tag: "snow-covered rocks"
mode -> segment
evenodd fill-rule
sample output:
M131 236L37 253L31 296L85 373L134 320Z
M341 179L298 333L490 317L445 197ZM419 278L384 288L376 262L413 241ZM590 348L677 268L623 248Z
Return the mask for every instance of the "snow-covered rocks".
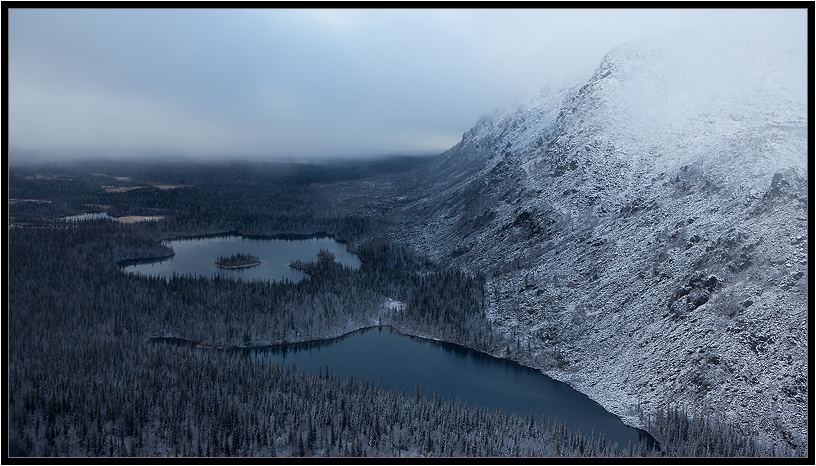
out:
M638 403L647 410L673 403L724 415L755 436L802 447L807 444L807 308L807 120L806 57L791 51L763 48L738 50L683 34L613 49L587 81L541 96L524 105L480 120L455 147L439 157L405 211L411 215L391 233L437 260L447 261L464 270L488 272L488 317L508 335L515 334L528 350L507 355L571 384L632 423Z

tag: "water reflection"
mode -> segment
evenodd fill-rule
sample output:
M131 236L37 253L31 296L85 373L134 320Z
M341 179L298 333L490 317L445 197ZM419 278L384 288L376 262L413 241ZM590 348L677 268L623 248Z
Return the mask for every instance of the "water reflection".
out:
M459 398L466 403L526 416L530 411L537 419L543 415L589 434L594 431L597 438L602 432L609 442L616 442L624 449L630 441L634 446L642 442L652 446L654 440L644 431L626 426L615 416L587 397L563 383L554 380L535 370L456 345L400 335L387 329L380 328L360 331L338 339L257 349L249 351L252 356L284 365L315 371L327 369L341 377L349 374L378 382L384 388L402 390L412 394L418 386L424 395L429 396L436 392L443 398Z
M345 245L327 237L294 240L288 239L259 239L233 235L216 237L181 239L167 242L176 255L156 260L123 263L126 272L171 278L173 274L242 279L242 280L299 281L308 275L302 272L288 267L292 261L299 260L304 262L317 261L316 254L322 249L326 249L335 254L335 262L356 269L360 266L360 258L345 249ZM214 264L219 256L229 256L239 252L251 254L260 258L261 264L250 268L228 269L218 268Z

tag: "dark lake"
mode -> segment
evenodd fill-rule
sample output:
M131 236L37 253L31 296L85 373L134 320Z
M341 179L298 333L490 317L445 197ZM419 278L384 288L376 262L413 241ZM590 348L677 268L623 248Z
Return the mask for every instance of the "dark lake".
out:
M424 396L432 397L435 390L443 399L459 397L462 402L489 408L491 412L498 408L505 412L514 412L522 416L532 411L537 421L544 415L588 434L594 429L597 438L602 431L610 443L617 442L623 450L631 440L633 447L640 442L650 445L653 440L646 432L624 425L621 420L581 393L533 369L456 345L400 335L384 327L359 331L335 340L289 345L282 347L251 350L252 356L313 371L326 368L343 378L348 374L378 382L385 389L393 388L413 394L418 383Z
M251 350L253 356L309 370L328 369L342 378L349 374L377 382L386 389L394 388L413 394L418 384L423 395L431 397L435 390L443 399L460 397L463 403L516 413L523 417L532 411L537 421L544 415L552 421L565 422L568 426L589 434L594 430L597 437L603 432L610 443L615 442L624 450L629 442L650 444L654 440L644 431L626 426L618 418L584 395L536 370L456 345L400 335L387 329L366 329L337 339ZM353 268L360 268L360 258L346 250L344 245L329 238L298 240L250 239L238 235L169 241L168 245L174 250L176 256L157 262L126 266L124 271L170 277L173 273L240 278L246 280L300 280L307 275L288 266L292 260L317 261L315 255L323 248L336 254L336 261ZM239 252L252 254L262 260L260 265L244 269L227 270L216 267L214 263L220 255L228 256Z
M166 242L175 252L175 256L159 261L126 266L123 271L170 278L174 273L181 275L191 274L210 277L216 275L246 280L258 280L281 281L285 279L297 282L308 275L302 272L289 267L290 262L297 260L306 262L319 260L314 256L322 249L327 249L336 255L335 261L355 269L360 267L360 260L356 255L346 250L345 245L327 237L297 240L273 239L257 239L234 236L229 236L174 240ZM220 255L229 256L240 252L256 256L261 260L261 264L249 268L233 269L222 269L214 265Z

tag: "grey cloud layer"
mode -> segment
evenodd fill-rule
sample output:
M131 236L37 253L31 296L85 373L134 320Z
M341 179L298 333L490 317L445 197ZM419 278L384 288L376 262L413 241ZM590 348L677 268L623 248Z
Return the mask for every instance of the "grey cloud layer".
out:
M453 145L480 116L509 101L519 99L593 69L607 50L618 44L676 28L695 28L734 38L748 31L774 46L795 46L806 37L805 10L666 11L662 10L341 10L14 10L9 10L9 148L29 150L85 149L113 156L168 153L211 157L235 156L270 157L348 156L405 153L438 153Z

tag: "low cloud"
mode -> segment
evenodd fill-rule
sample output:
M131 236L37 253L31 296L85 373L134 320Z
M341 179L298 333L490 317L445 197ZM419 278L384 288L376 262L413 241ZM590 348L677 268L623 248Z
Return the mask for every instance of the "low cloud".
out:
M126 155L172 153L190 156L315 157L442 153L483 115L500 106L592 71L609 49L621 43L684 28L707 31L719 40L744 41L773 50L804 48L807 24L804 10L230 10L85 10L9 9L9 147L22 151L69 151Z

